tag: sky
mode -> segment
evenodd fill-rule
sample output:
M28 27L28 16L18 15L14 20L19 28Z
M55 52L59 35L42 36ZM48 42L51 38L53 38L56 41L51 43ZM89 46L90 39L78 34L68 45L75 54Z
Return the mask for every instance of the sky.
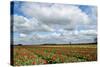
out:
M88 5L77 5L65 4L49 3L31 2L19 1L15 1L11 3L11 12L12 10L11 14L13 22L13 34L14 44L32 44L30 45L38 44L42 44L47 43L52 44L50 43L63 44L67 44L71 42L72 43L91 43L95 42L94 40L97 36L97 8L96 6Z

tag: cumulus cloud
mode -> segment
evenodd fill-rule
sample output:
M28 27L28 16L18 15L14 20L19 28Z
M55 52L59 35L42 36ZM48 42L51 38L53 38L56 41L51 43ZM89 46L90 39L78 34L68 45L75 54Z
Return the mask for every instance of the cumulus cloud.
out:
M81 30L79 33L83 35L92 36L96 36L97 35L97 31L95 30Z
M19 37L26 37L27 35L22 33L18 34L21 36Z
M26 33L30 32L34 27L33 26L32 27L33 23L29 23L29 21L26 17L15 15L13 16L14 22L14 30L15 32ZM33 22L34 22L34 21L33 20ZM36 23L36 22L35 21L35 23Z
M81 9L77 6L66 5L68 6L60 4L49 4L43 3L39 4L41 3L37 3L27 2L26 4L26 2L22 4L21 9L22 13L27 16L30 17L34 17L41 21L42 22L48 25L52 25L51 26L56 24L61 25L62 25L66 28L64 29L74 29L75 25L77 25L79 23L83 24L87 24L90 23L90 17L89 19L88 15L81 11Z
M91 13L89 13L89 14L83 11L78 7L80 6L72 5L59 4L49 3L38 3L26 2L22 2L24 3L20 3L20 10L19 10L22 14L19 15L15 14L13 15L14 25L14 33L16 33L16 31L19 35L19 37L15 38L17 43L25 43L23 44L31 43L29 44L38 43L64 43L75 42L79 43L84 42L93 42L93 40L97 35L97 30L96 19L97 21L96 9L93 7L91 7Z
M23 16L15 15L13 16L14 22L14 31L16 32L28 34L36 31L53 31L53 28L52 28L47 25L43 23L42 23L35 18L33 17L30 19L27 18Z

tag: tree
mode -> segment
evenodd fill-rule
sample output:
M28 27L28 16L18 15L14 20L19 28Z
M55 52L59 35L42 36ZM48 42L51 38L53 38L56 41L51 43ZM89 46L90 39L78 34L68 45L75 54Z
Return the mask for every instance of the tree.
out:
M22 44L17 44L20 46L22 46Z

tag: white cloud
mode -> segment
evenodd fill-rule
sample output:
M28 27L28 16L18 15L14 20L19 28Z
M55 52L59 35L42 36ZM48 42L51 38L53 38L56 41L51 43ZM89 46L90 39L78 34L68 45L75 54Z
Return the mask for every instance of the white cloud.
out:
M16 32L28 34L36 31L53 31L54 29L45 24L42 23L35 18L34 17L30 19L26 18L27 17L16 15L12 16L14 17L14 31Z
M13 16L14 20L14 31L16 31L22 33L27 33L34 29L34 26L31 26L34 24L32 22L30 23L28 19L26 17L22 16L15 15ZM36 23L36 21L32 21L34 22Z
M18 35L21 37L26 37L28 35L21 33Z
M24 16L20 15L13 15L14 21L14 34L16 31L19 35L19 38L17 38L17 41L21 43L67 43L71 41L74 42L90 42L97 36L97 32L96 27L98 25L94 25L92 24L91 26L92 21L90 17L91 16L82 11L79 7L74 5L72 6L68 5L56 4L52 4L36 3L26 2L21 4L21 9L20 7L21 12L25 15ZM94 12L96 11L91 11ZM39 33L36 33L37 32Z
M62 34L58 33L52 32L54 33L42 34L38 33L40 34L34 34L31 36L35 39L42 39L46 40L47 39L51 39L60 38L60 35Z
M96 36L97 35L97 31L95 30L81 30L80 33L81 34L89 36Z
M26 2L28 3L23 3L21 7L21 10L23 14L29 17L35 17L36 18L43 23L44 23L50 26L51 24L51 26L56 24L60 25L64 25L65 29L74 29L74 27L78 24L86 24L90 23L90 19L86 13L81 11L81 9L77 6L71 6L69 5L65 6L67 5L57 4L48 4L50 5L42 3L41 4L39 3Z

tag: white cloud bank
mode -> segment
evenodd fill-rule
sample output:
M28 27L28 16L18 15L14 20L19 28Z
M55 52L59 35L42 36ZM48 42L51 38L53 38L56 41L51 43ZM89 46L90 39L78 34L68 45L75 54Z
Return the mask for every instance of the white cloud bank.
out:
M21 4L20 11L26 16L20 15L13 15L14 23L14 32L20 34L18 35L20 36L15 38L18 44L19 42L22 43L46 43L44 42L49 43L67 43L71 41L74 42L93 42L93 39L96 37L97 33L96 25L91 24L93 23L91 18L90 15L89 15L84 12L77 6L73 5L74 6L70 5L56 4L37 3L27 2ZM86 25L86 29L84 29L84 25L85 27ZM43 34L40 32L44 32L44 34ZM98 22L93 22L96 23ZM82 25L83 27L81 27ZM80 31L79 29L80 27ZM39 33L36 33L37 32ZM35 33L37 34L34 34Z
M54 25L62 25L66 28L64 29L72 29L78 24L86 24L90 23L90 19L86 13L82 12L82 11L78 6L64 5L60 4L62 5L56 4L46 4L42 3L44 4L40 3L42 4L37 3L33 3L29 2L30 3L23 3L21 9L21 10L23 13L25 15L29 17L35 17L36 18L43 23L44 23L50 26L51 24L51 26Z

